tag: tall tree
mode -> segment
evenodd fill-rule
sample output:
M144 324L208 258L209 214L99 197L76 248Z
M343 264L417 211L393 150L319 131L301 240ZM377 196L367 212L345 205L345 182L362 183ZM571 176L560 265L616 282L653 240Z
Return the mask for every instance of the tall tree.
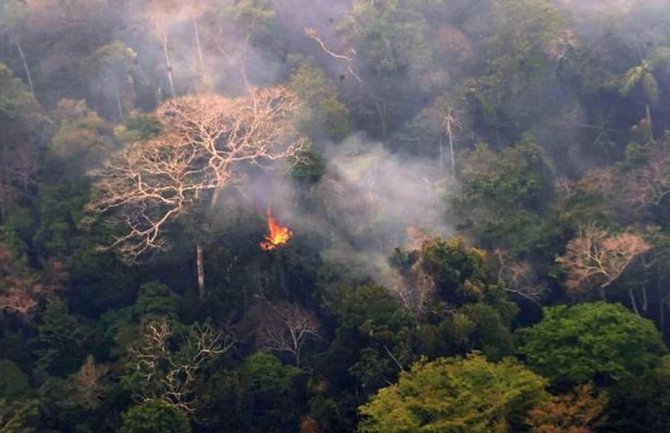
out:
M653 141L653 127L651 109L651 104L654 104L658 99L660 90L658 81L655 76L656 69L669 60L670 60L670 49L661 49L653 53L647 58L641 58L639 64L630 68L626 73L621 85L620 91L623 96L627 96L637 87L641 85L646 101L645 109L646 113L647 126L651 132L651 137Z
M220 191L243 180L242 169L250 165L267 166L271 161L295 159L299 155L303 142L294 127L293 118L300 105L296 97L284 88L277 87L254 90L249 95L235 99L212 95L176 98L158 107L157 115L163 126L163 133L145 142L133 143L112 157L104 167L95 173L96 179L93 198L88 208L90 212L112 214L112 222L121 227L124 233L115 239L112 245L133 261L149 250L166 248L169 244L165 234L166 228L179 217L194 209L205 197L209 197L209 209L215 208ZM205 280L203 245L199 239L196 246L196 256L199 294L204 297Z
M474 433L505 432L520 424L526 411L545 398L545 380L510 358L498 363L490 363L482 355L471 355L466 358L442 358L432 362L419 362L413 366L411 372L402 373L397 383L380 390L370 402L360 407L362 418L358 431L362 433L413 433L421 431L437 431L447 433L469 432Z

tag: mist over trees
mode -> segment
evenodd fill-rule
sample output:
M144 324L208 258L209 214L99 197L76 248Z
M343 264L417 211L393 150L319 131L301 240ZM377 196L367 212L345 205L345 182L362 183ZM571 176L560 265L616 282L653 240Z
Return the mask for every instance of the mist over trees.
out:
M670 362L668 357L670 298L670 6L669 0L0 0L0 433L162 432L326 433L383 432L670 433Z

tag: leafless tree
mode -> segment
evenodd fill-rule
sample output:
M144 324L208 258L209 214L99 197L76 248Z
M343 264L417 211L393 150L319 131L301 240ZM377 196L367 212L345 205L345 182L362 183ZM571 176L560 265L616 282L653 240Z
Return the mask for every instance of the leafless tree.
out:
M498 273L497 274L498 281L506 292L512 295L521 297L535 303L539 304L546 292L545 288L538 284L537 277L531 265L527 262L515 260L504 250L497 249L492 253L497 262Z
M611 233L594 224L590 224L580 230L578 236L570 241L566 248L566 253L556 259L568 276L566 286L572 290L579 291L593 287L598 288L601 298L605 299L605 289L621 277L624 272L638 256L645 253L651 249L650 245L640 236L631 232Z
M630 171L624 179L624 196L625 202L639 208L650 206L658 206L664 198L670 194L670 155L653 155L647 164Z
M421 261L417 260L409 269L396 269L394 273L394 281L393 288L401 303L405 309L413 315L420 316L424 314L434 298L436 290L436 285L434 279L423 270Z
M186 342L176 352L172 349L170 343L174 333L166 319L146 322L138 341L128 348L128 362L133 376L139 380L139 384L134 391L134 398L140 401L159 399L188 411L193 411L192 394L197 383L198 373L207 363L230 350L234 344L231 336L219 332L210 325L196 326Z
M0 278L3 282L3 287L0 291L0 311L7 311L23 315L28 314L44 299L52 295L62 288L62 284L67 277L61 261L51 261L46 264L45 272L40 274L30 270L26 264L16 257L8 246L0 244Z
M288 353L292 356L297 367L301 367L302 357L302 351L305 344L310 340L318 339L320 337L318 332L319 326L316 316L311 312L293 304L282 303L278 305L264 305L261 309L262 318L257 329L258 342L262 350Z
M91 174L96 177L93 196L87 210L92 214L109 214L111 222L123 227L124 233L110 244L132 262L150 250L167 248L166 227L208 196L211 208L215 206L219 193L228 186L243 180L242 169L250 165L266 167L270 162L282 159L293 161L297 160L304 142L294 129L293 118L300 106L298 98L281 86L254 90L247 96L234 99L213 95L204 95L175 98L161 105L156 113L164 128L160 135L147 141L132 144L116 154L100 169ZM201 296L204 292L204 260L200 243L197 247L198 288Z
M109 373L109 367L102 365L96 364L93 355L88 355L85 362L81 367L79 371L72 376L73 386L73 390L75 394L75 398L78 403L88 408L93 408L97 407L104 397L105 392L107 387L104 381L104 377Z

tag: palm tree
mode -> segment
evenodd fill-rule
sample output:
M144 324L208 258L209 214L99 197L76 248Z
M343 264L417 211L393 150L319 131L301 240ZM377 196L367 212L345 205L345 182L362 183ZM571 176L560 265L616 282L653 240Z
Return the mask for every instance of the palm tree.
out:
M641 85L646 101L646 117L652 141L654 139L653 134L651 110L651 105L657 101L660 92L658 83L654 75L655 70L662 64L670 58L670 48L664 48L657 51L647 58L641 60L639 64L629 69L625 75L619 92L624 96L628 96L635 88Z

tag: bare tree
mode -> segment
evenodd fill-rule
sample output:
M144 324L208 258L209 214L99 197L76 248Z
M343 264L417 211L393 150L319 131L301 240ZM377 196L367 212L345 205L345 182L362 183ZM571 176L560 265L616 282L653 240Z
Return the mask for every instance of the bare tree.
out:
M234 99L213 95L193 96L173 99L159 106L157 114L165 129L159 136L144 142L135 143L112 156L103 168L92 173L96 178L93 195L87 210L92 214L109 214L113 223L124 227L124 232L109 246L117 249L132 262L150 250L167 248L169 244L165 236L166 227L208 196L210 209L215 206L220 192L229 185L242 181L242 168L251 165L266 167L268 163L278 160L297 160L303 144L293 125L293 117L300 108L297 97L282 87L252 90L250 95ZM202 245L198 244L196 249L199 293L203 297L205 284Z
M134 398L140 401L145 401L159 399L188 411L193 411L192 394L197 383L199 371L209 362L233 348L233 339L208 325L196 326L184 344L176 351L172 349L171 340L175 335L166 319L147 321L138 342L128 348L128 362L131 372L131 377L135 379Z
M310 340L319 339L318 327L319 327L317 318L313 313L293 304L282 303L278 305L267 305L262 308L262 318L257 329L259 344L262 350L289 353L293 358L297 367L301 366L303 346Z
M670 155L657 155L652 156L647 164L630 171L624 179L625 183L623 189L625 202L638 208L650 206L658 206L664 198L670 194Z
M527 262L514 260L509 253L503 250L497 249L492 253L497 262L498 271L497 276L499 283L507 293L524 298L534 303L539 304L546 292L545 288L538 284L537 277L531 265Z
M92 409L98 407L104 397L107 387L104 381L105 376L109 373L109 367L105 365L100 365L95 363L95 359L92 355L88 355L85 362L81 367L79 371L72 376L74 396L76 401L83 406Z
M50 296L62 288L62 283L67 278L62 262L56 261L48 262L44 273L40 274L30 270L26 263L16 257L7 245L0 244L0 278L3 282L3 286L0 292L0 310L25 315L30 313L41 301Z
M592 224L581 229L577 237L568 242L565 255L557 257L557 261L568 275L566 286L572 290L579 291L593 287L597 288L602 299L605 299L605 289L621 277L624 272L638 256L645 253L651 249L650 245L640 236L630 232L611 233Z

